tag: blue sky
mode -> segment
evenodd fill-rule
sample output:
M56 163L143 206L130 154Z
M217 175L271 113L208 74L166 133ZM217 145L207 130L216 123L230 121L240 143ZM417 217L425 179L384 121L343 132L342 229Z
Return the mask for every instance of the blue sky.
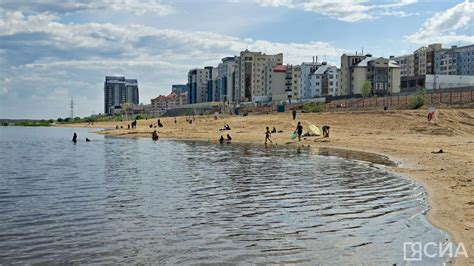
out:
M0 118L56 118L69 116L69 98L74 97L76 115L85 116L103 111L103 84L105 75L122 75L139 80L140 102L148 104L151 98L169 92L172 84L185 83L187 72L190 68L217 65L222 57L235 55L247 47L251 50L272 53L284 52L284 63L295 64L311 60L314 54L320 59L338 65L341 53L360 51L363 46L364 52L379 56L401 55L409 53L421 46L440 41L445 46L474 44L473 27L474 1L374 0L192 0L164 1L154 0L82 0L78 1L30 0L1 0L0 7Z

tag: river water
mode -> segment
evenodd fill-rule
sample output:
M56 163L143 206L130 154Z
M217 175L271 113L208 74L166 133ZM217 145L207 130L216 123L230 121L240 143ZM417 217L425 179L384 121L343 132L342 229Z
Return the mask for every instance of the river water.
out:
M183 264L216 263L298 263L311 265L322 263L335 265L354 264L403 264L403 241L442 242L449 236L428 223L423 213L427 210L426 194L421 186L402 176L388 173L383 168L364 162L328 156L321 156L292 149L267 149L257 146L221 145L160 140L111 138L95 134L84 129L0 127L0 264L23 263L155 263ZM440 264L445 258L425 258L423 264ZM71 142L72 133L77 131L79 141L76 145ZM87 136L93 142L84 142Z

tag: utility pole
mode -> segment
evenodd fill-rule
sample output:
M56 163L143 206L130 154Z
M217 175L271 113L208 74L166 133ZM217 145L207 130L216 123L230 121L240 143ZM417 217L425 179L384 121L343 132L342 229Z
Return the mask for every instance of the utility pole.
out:
M74 119L74 103L73 98L71 98L70 105L70 115L71 119Z

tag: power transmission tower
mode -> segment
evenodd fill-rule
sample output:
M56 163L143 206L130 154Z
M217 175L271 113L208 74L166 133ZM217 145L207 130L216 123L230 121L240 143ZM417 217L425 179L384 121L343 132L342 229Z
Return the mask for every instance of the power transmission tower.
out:
M70 115L71 119L74 119L74 103L73 98L71 98L70 105Z

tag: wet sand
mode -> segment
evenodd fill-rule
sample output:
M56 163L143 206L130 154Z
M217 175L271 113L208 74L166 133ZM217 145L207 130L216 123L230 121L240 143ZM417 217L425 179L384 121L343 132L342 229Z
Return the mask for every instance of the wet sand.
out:
M324 152L343 157L355 156L346 150L359 151L360 159L374 161L370 154L374 153L386 156L391 160L397 162L397 166L388 164L387 168L391 171L412 177L424 186L428 193L430 209L427 215L432 224L450 233L455 242L462 242L471 258L458 257L455 261L455 265L474 265L474 109L441 109L435 123L427 122L425 110L360 111L344 112L330 112L306 114L298 113L296 121L292 120L290 112L278 114L251 114L245 117L224 115L215 120L213 116L196 116L196 121L191 124L185 123L185 117L178 117L178 123L174 124L174 118L161 118L164 128L149 128L150 123L156 125L156 119L139 120L137 129L127 129L128 122L106 122L96 123L92 126L85 124L64 125L74 127L92 127L110 129L100 132L106 135L128 137L147 137L151 139L151 132L157 130L161 138L208 141L216 143L220 136L230 134L234 143L250 143L263 145L265 136L265 126L273 127L284 132L272 134L273 146L309 147L320 153ZM331 126L329 139L318 137L307 137L300 142L291 140L289 136L294 131L297 121L301 121L306 132L310 124ZM219 131L223 126L226 122L232 127L230 131ZM122 125L124 129L115 130L116 125ZM386 158L376 163L388 162ZM442 149L444 153L432 153ZM325 151L324 148L334 148ZM385 157L375 156L380 159Z

